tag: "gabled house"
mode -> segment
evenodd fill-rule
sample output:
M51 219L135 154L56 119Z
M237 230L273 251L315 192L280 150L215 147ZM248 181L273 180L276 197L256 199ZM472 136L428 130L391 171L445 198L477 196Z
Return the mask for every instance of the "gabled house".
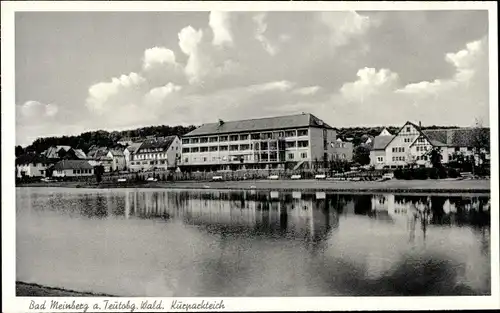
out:
M123 152L125 160L125 164L127 169L130 169L130 162L132 158L133 160L133 155L135 154L142 144L142 142L134 142L125 148Z
M112 171L113 165L113 158L107 155L111 151L106 147L98 147L92 146L87 155L87 158L92 166L103 166L104 170L104 172L108 172Z
M16 159L16 177L20 178L25 177L45 177L47 173L47 168L50 166L51 162L45 155L41 155L33 153L27 153L27 154L20 156Z
M109 150L106 156L107 158L111 158L112 161L111 168L112 171L119 171L124 170L126 166L125 157L123 152L117 149L113 149Z
M468 128L452 129L438 129L422 131L421 127L409 121L394 135L387 135L384 129L380 135L374 138L373 146L370 153L370 164L376 168L401 168L410 165L416 165L422 167L431 167L429 152L435 147L439 148L441 152L441 163L448 163L452 158L454 154L458 152L470 155L473 155L473 129Z
M70 146L58 145L60 146L52 146L50 147L41 154L45 155L47 158L52 159L61 159L66 155L68 151L72 149Z
M176 136L168 136L166 137L145 140L135 152L136 153L131 154L130 164L129 168L134 171L154 169L156 168L161 169L171 169L175 168L180 160L181 152L181 140Z
M343 160L348 162L352 161L353 157L353 143L351 142L344 142L339 138L335 141L330 143L330 145L333 149L332 158L338 160Z
M88 161L84 160L61 160L54 165L52 169L53 170L52 175L54 177L73 177L90 176L94 175L94 168Z

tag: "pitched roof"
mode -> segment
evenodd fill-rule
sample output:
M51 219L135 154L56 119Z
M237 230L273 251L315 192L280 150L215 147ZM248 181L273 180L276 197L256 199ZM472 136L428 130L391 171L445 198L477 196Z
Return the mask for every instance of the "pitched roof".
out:
M88 161L82 160L64 160L57 162L54 166L54 170L58 170L77 169L93 169L93 168L89 163Z
M378 136L374 137L372 144L372 150L384 150L387 146L392 140L395 136L393 135L389 136Z
M124 156L123 151L116 149L112 149L108 152L111 152L113 156L117 157L120 156Z
M78 149L73 149L74 153L75 151L75 156L79 158L80 159L86 159L86 154L82 151L84 150Z
M215 134L221 134L237 132L246 132L253 131L272 130L302 127L319 127L332 128L332 127L310 113L303 113L294 115L253 119L235 121L231 121L220 123L213 123L205 124L183 136L185 137Z
M135 142L131 144L125 149L132 153L134 153L140 148L143 143L144 142Z
M40 163L45 164L49 164L50 160L44 155L42 154L28 153L18 157L15 161L16 165L28 164L36 164Z
M151 139L145 140L137 151L139 151L143 149L155 149L159 148L164 150L168 149L173 142L177 136L169 136L165 137L162 137L154 139Z
M49 158L59 158L58 152L62 149L66 152L70 150L72 148L69 146L65 146L61 145L59 146L52 146L43 152L43 154Z
M457 129L437 129L427 130L423 131L426 136L433 141L437 142L436 146L461 147L473 147L475 139L475 128L459 128ZM488 137L485 139L489 141L489 130L484 127L485 132L483 133Z
M106 157L107 154L109 150L105 147L102 147L96 148L95 147L89 151L87 155L89 159L90 158L97 159L97 158Z

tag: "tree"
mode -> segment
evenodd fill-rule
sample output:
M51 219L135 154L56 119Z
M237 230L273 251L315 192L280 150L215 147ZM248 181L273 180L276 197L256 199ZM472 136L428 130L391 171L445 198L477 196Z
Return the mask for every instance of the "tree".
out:
M472 171L474 174L474 169L476 165L481 166L486 163L486 154L489 154L490 150L490 133L489 128L483 127L482 119L476 119L474 127L471 132L471 143L473 150L473 160Z
M366 146L362 145L358 146L357 146L354 151L353 160L355 163L359 163L361 165L366 165L370 163L370 151Z
M96 179L97 183L100 183L102 180L102 176L104 172L104 167L101 165L99 165L94 167L94 172Z
M22 146L19 145L15 147L15 156L18 157L24 154L24 148L23 150Z
M434 169L435 168L439 168L443 165L441 164L442 156L441 148L437 147L433 147L428 153L430 157L430 161Z

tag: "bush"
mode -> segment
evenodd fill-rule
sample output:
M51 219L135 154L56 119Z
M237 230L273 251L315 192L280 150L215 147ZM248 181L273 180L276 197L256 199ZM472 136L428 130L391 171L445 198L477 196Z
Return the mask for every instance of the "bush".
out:
M448 177L447 172L447 170L443 167L439 167L438 170L438 178L443 179Z
M396 169L394 172L394 177L397 179L403 179L403 170L399 169Z
M434 168L430 168L429 171L429 178L432 179L438 179L439 177L438 169Z
M415 179L424 180L428 179L428 170L425 168L418 168L414 170L413 171L413 178Z
M456 178L460 177L460 173L454 168L450 168L448 171L448 177L452 178Z

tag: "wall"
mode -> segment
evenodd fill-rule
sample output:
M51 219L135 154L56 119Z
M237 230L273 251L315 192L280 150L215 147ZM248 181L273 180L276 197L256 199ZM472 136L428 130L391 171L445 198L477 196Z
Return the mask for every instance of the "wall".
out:
M416 128L410 124L405 124L402 129L385 149L386 153L386 165L390 165L403 166L407 164L407 161L411 144L421 135ZM399 152L400 151L394 152L392 150L394 147L398 148L402 147L405 151ZM400 160L394 161L392 157L401 157L405 160ZM406 129L409 128L409 131Z
M370 153L370 165L374 166L377 169L382 169L386 164L386 154L385 150L371 150ZM378 162L377 158L379 157L379 156L384 158L383 161L384 162Z
M16 166L17 173L17 177L22 177L21 173L25 171L25 176L32 177L44 177L46 172L47 166L40 163L36 163L38 164L25 164Z

